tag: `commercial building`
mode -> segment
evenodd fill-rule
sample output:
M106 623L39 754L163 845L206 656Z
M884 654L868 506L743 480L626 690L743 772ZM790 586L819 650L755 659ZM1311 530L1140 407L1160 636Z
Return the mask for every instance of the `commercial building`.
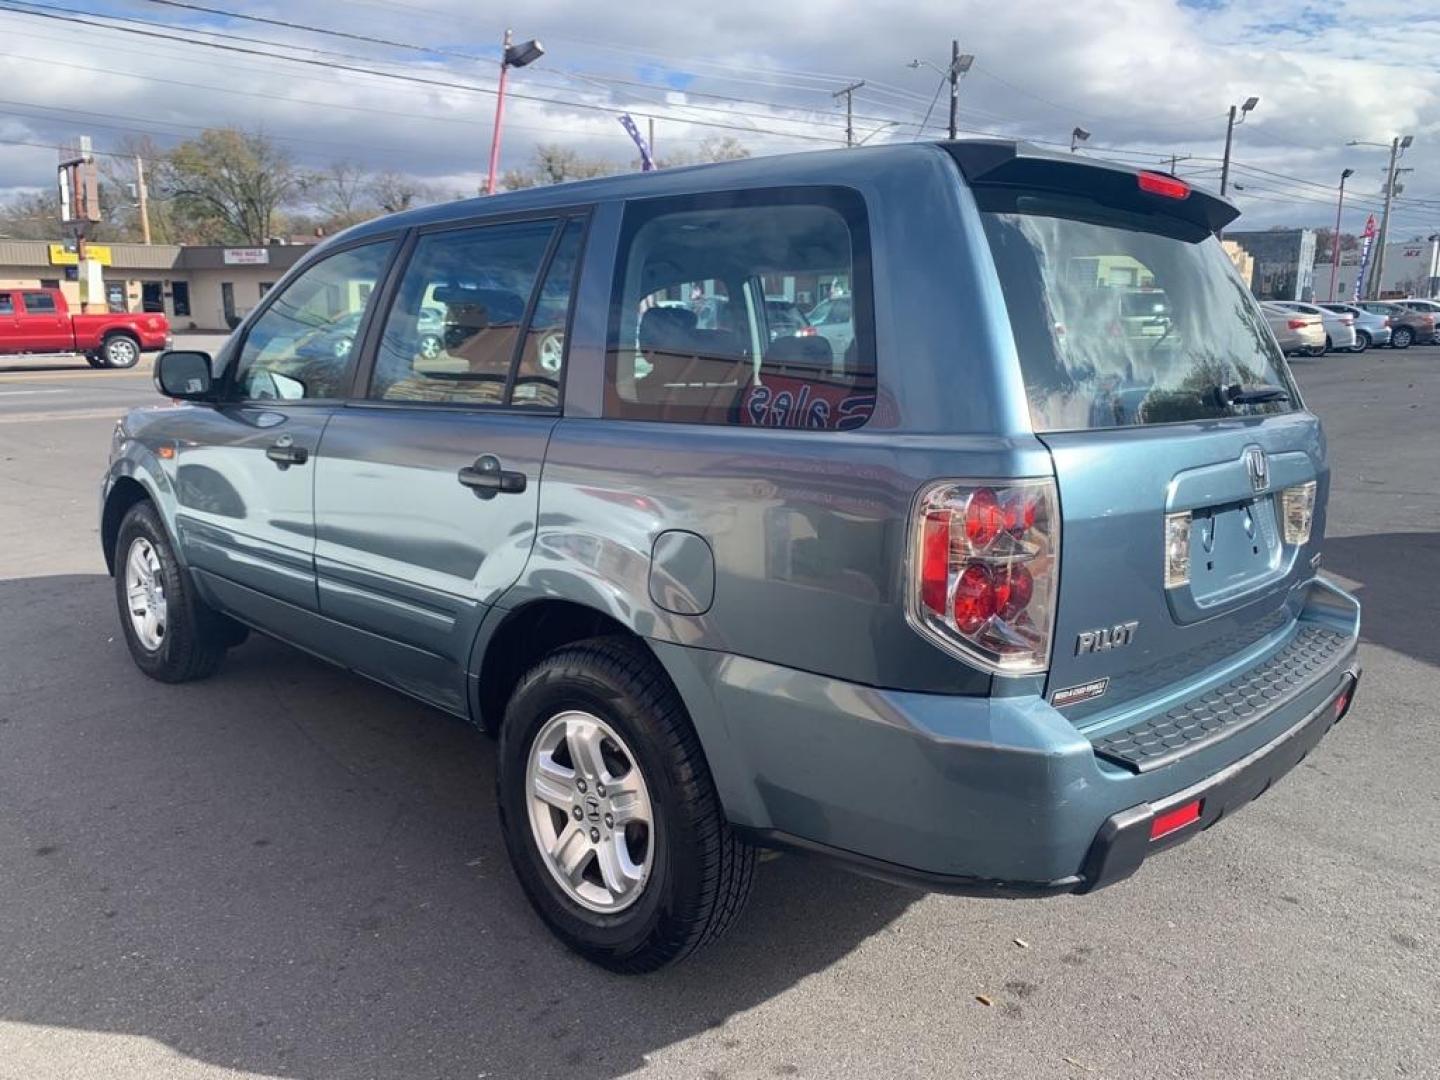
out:
M1239 244L1253 261L1249 281L1252 293L1261 300L1305 300L1313 296L1316 249L1316 232L1310 229L1275 229L1263 231L1226 231L1225 239Z
M1426 239L1387 243L1380 290L1380 298L1415 297L1435 298L1440 295L1440 233ZM1330 295L1331 265L1329 252L1323 253L1324 262L1317 262L1314 269L1315 295L1320 300L1351 300L1360 268L1360 250L1341 251L1340 263L1335 273L1334 296ZM1377 254L1372 250L1371 271Z
M296 263L309 248L291 244L249 248L210 246L121 244L89 245L89 256L101 263L105 294L104 310L164 312L176 330L226 331L236 325L288 268ZM0 288L60 287L73 308L79 309L80 293L74 244L0 239ZM103 310L93 303L88 310Z

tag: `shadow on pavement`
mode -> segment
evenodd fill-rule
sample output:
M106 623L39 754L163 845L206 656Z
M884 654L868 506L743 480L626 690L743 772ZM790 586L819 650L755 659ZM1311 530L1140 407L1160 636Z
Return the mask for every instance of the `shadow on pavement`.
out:
M1325 538L1322 571L1330 569L1362 585L1356 594L1362 605L1361 639L1429 664L1440 666L1440 635L1436 631L1436 616L1440 609L1440 533L1411 532Z
M557 944L529 910L506 861L493 807L494 745L466 726L258 636L231 654L220 674L207 682L170 688L134 670L116 626L110 579L88 575L0 581L0 911L0 1020L148 1036L204 1062L288 1077L405 1076L610 1077L638 1068L648 1052L710 1030L837 961L902 914L917 895L796 858L764 863L750 909L725 942L677 969L641 979L613 977L578 960Z

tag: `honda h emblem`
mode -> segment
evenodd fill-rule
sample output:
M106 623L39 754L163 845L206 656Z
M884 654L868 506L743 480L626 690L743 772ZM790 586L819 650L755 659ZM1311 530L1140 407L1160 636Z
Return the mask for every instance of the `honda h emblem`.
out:
M1265 491L1269 484L1268 467L1268 461L1264 451L1257 447L1248 447L1245 452L1246 465L1252 489L1256 494Z

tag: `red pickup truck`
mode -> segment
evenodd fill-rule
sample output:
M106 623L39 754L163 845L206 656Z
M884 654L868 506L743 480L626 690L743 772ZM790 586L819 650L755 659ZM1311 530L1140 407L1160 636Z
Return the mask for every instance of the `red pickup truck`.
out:
M168 321L164 315L156 313L72 314L60 289L0 289L0 355L31 353L82 353L93 367L130 368L138 362L143 352L159 351L169 347L172 339Z

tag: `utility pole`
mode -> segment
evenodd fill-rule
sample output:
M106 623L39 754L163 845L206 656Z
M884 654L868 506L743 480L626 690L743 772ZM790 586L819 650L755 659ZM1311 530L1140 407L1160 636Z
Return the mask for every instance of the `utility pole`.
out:
M648 143L652 159L658 161L655 148L655 126L654 117L648 118Z
M958 40L952 39L952 57L949 72L950 91L948 136L951 141L957 140L958 103L960 68L960 56Z
M1402 140L1399 136L1393 138L1390 147L1390 158L1386 177L1385 194L1374 270L1372 275L1369 292L1371 299L1379 299L1382 289L1384 265L1393 197L1395 192L1397 167ZM1404 136L1404 144L1407 149L1413 138L1409 136Z
M143 159L137 155L135 159L138 210L142 235L142 243L147 246L151 244L151 233L148 206L148 194L144 171Z
M1346 180L1355 173L1353 169L1347 168L1342 171L1340 179L1336 221L1333 237L1330 284L1327 296L1332 301L1336 300L1335 293L1336 278L1340 254L1340 241L1341 219L1345 186Z
M1192 155L1180 155L1173 153L1170 157L1170 167L1169 171L1172 176L1176 174L1177 167L1179 161L1191 159Z
M831 97L837 99L843 94L846 100L846 146L851 148L854 144L853 115L853 93L865 85L865 80L859 80L833 93Z
M1259 101L1259 97L1251 96L1239 107L1232 105L1229 109L1220 188L1220 195L1224 196L1227 192L1234 127L1239 123L1243 123L1246 115L1255 108Z

